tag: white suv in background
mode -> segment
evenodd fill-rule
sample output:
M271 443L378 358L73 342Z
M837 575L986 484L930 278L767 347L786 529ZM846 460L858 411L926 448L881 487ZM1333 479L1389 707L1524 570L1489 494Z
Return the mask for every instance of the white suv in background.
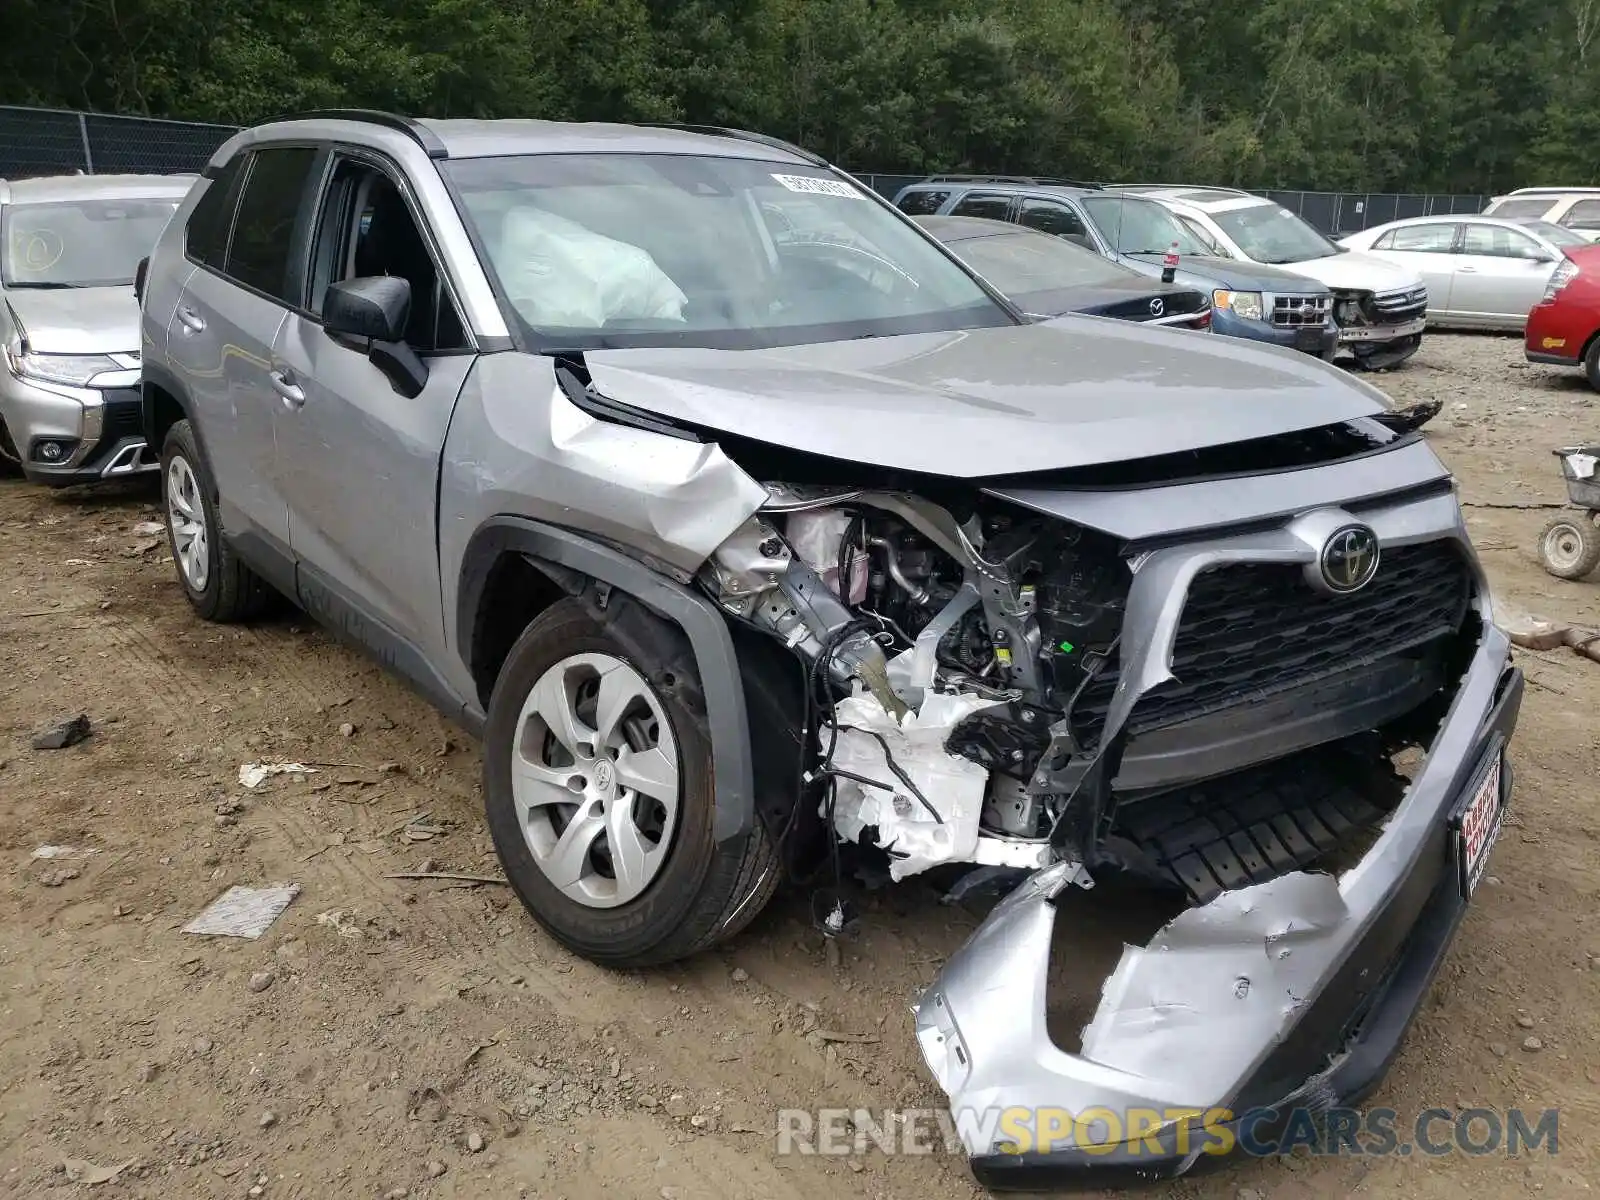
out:
M1592 242L1600 241L1600 188L1577 188L1534 187L1520 189L1492 199L1483 215L1516 221L1543 221L1561 225Z
M1295 213L1269 199L1230 188L1156 185L1134 188L1163 204L1222 256L1282 267L1324 283L1334 295L1334 317L1339 329L1339 347L1367 369L1381 369L1399 365L1418 349L1426 320L1427 289L1417 272L1368 254L1350 251L1336 244Z

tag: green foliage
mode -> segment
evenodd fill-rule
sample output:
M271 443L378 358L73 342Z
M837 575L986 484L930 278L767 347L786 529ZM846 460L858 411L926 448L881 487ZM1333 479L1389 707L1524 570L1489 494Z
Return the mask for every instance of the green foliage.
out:
M4 0L6 36L0 40L0 101L242 123L323 106L370 106L431 115L682 121L743 126L789 138L860 170L980 170L1312 188L1495 191L1530 183L1593 184L1600 175L1600 0L796 0L64 0Z

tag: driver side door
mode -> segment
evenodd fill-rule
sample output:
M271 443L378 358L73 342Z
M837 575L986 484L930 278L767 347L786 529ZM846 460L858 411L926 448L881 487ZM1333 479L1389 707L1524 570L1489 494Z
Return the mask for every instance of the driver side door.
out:
M310 237L305 293L282 327L272 350L273 368L287 383L278 454L282 493L288 501L290 542L299 564L299 596L308 611L351 637L438 699L451 693L430 663L442 662L444 635L438 562L436 501L442 448L454 406L475 357L405 176L389 162L363 152L335 150L328 165ZM405 397L369 358L367 343L325 330L321 317L326 288L336 282L379 275L407 278L413 295L405 340L428 371L419 395Z

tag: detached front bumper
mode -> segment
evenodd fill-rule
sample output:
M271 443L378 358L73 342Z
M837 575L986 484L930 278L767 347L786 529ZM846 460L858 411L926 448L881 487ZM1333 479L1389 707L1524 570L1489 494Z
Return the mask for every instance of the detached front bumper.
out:
M1166 925L1145 948L1125 947L1075 1056L1057 1048L1046 1029L1046 988L1057 899L1070 885L1070 863L1041 871L1000 904L914 1007L924 1059L948 1095L978 1181L989 1188L1015 1190L1176 1177L1234 1147L1243 1126L1255 1145L1267 1144L1292 1111L1358 1103L1383 1079L1450 943L1467 905L1452 822L1514 733L1524 686L1502 631L1488 628L1418 774L1369 852L1341 877L1298 871L1188 910ZM1510 795L1509 767L1500 774L1502 807Z

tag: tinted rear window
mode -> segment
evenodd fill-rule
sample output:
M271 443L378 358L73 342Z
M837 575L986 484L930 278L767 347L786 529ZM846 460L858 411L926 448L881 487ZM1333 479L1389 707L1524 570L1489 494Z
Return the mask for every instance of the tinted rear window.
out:
M949 197L950 191L934 191L922 190L909 192L903 195L897 205L902 211L912 216L936 214Z
M306 185L317 151L309 147L284 147L255 151L236 216L227 261L227 274L242 284L279 299L287 299L287 277L291 241Z
M952 215L978 217L999 220L1005 220L1011 204L1011 196L1003 194L983 193L969 193L960 200L952 210Z
M218 176L206 182L204 192L191 214L185 232L185 243L188 256L196 262L221 268L225 262L237 197L239 178L247 156L237 154L220 172Z

